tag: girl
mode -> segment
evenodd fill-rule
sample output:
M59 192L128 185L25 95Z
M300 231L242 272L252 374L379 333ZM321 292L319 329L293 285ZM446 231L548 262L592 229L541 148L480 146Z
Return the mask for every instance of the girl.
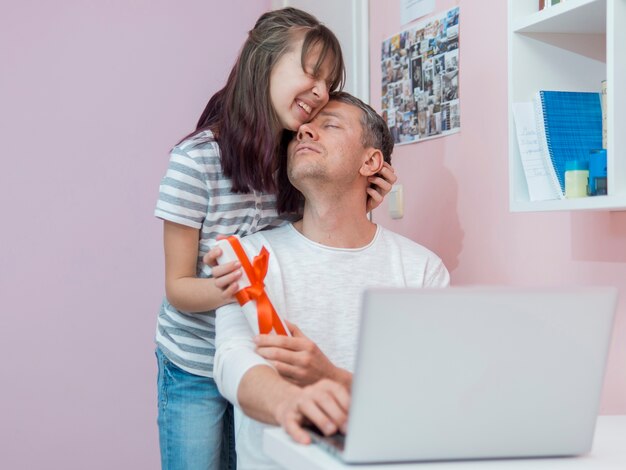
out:
M302 124L312 119L327 102L329 92L343 87L344 67L340 46L334 34L311 15L292 7L263 14L250 32L225 86L210 99L194 131L172 150L167 174L162 181L155 215L164 220L165 279L166 295L159 313L156 336L158 368L158 420L162 465L164 469L202 469L235 468L232 409L220 395L212 378L215 308L229 302L236 287L236 264L210 268L201 261L209 249L208 243L221 235L237 234L242 236L283 224L289 218L278 214L297 206L297 201L282 198L277 207L276 193L280 191L275 182L279 150L285 131L295 131ZM396 179L390 166L371 182L379 188L370 190L370 208L377 206ZM217 287L213 277L220 278L221 284Z

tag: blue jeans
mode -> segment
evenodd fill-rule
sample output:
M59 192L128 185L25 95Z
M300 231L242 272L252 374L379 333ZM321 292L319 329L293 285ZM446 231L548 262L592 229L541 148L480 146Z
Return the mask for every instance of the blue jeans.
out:
M157 348L156 353L158 365L158 421L162 470L236 470L236 465L233 416L233 408L220 394L213 379L192 374L181 369L175 365Z

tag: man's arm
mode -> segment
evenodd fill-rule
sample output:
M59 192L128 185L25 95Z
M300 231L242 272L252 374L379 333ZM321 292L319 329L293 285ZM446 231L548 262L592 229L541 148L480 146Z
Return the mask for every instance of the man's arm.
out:
M237 395L239 404L245 414L259 421L282 426L297 442L304 444L310 443L310 437L301 427L306 422L311 422L322 432L326 435L330 435L340 431L345 433L347 426L347 421L350 398L347 389L340 384L329 380L323 380L303 388L297 386L285 380L271 367L260 365L248 370L240 381Z
M254 334L249 325L239 305L234 303L219 308L216 312L216 348L213 371L214 379L221 394L233 404L238 405L237 393L241 380L248 370L258 365L264 365L270 367L270 364L254 352L256 347L253 341Z
M338 430L345 432L350 399L348 390L340 384L329 380L324 380L303 388L293 384L284 379L262 358L255 351L256 346L252 340L253 334L239 306L234 303L218 309L216 319L216 351L214 369L214 378L222 395L239 407L250 417L268 423L281 425L298 443L310 443L309 435L301 427L307 421L314 423L323 433L332 434Z

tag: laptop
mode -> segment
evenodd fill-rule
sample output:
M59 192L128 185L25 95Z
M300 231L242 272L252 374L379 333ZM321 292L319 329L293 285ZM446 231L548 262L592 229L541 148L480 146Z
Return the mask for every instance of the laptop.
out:
M592 445L617 299L617 290L610 287L536 289L518 288L378 289L365 291L347 434L329 439L312 432L312 440L347 463L365 463L563 456L573 456L589 452Z

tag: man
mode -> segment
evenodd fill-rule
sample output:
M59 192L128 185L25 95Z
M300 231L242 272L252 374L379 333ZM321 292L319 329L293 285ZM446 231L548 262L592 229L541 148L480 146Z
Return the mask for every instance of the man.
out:
M288 148L287 170L290 182L306 197L301 221L273 230L257 233L241 241L250 260L265 246L271 255L264 288L278 313L287 321L293 337L270 335L254 336L238 305L231 304L217 310L215 379L223 395L237 406L236 433L238 469L274 468L271 462L261 451L263 423L280 424L299 442L308 443L310 439L301 426L305 420L313 423L327 435L346 429L349 392L354 364L362 293L365 288L377 286L412 287L446 287L449 282L448 272L437 256L420 245L376 225L368 219L366 209L367 193L371 180L390 157L393 141L385 122L367 105L345 93L337 93L311 123L302 125Z

